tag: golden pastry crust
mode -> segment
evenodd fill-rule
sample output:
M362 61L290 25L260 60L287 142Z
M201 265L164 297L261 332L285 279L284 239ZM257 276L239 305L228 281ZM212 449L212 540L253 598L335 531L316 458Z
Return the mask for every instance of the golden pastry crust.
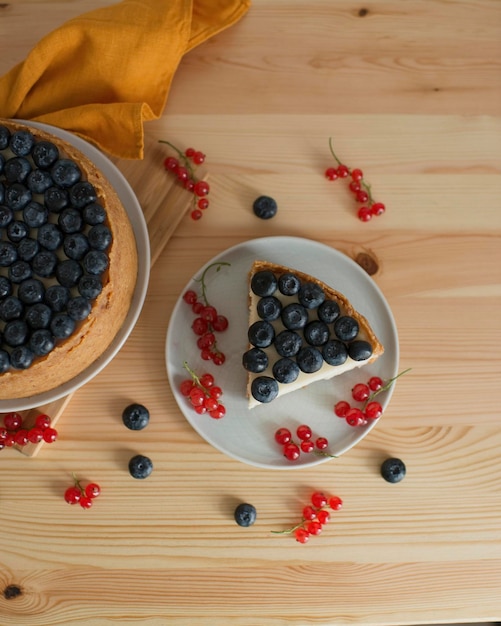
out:
M60 157L68 158L76 162L82 171L82 180L86 180L94 186L100 204L105 208L107 215L106 224L112 232L112 242L108 250L109 267L103 278L103 290L92 303L92 309L88 317L78 325L74 333L67 339L59 341L54 349L46 356L36 358L31 366L24 370L11 369L0 375L0 399L5 400L23 398L46 392L66 383L81 373L102 355L112 342L127 316L136 284L138 263L135 236L126 211L115 191L99 169L83 154L68 143L46 132L11 121L0 119L0 125L6 126L10 131L29 130L37 140L51 141L60 150Z
M283 274L288 273L292 273L297 276L302 283L309 282L316 284L323 289L327 299L333 300L338 303L343 314L354 318L358 322L359 328L359 337L369 342L372 347L372 354L370 358L365 361L357 363L354 367L359 367L374 362L377 358L383 354L384 350L383 346L376 336L367 319L356 310L345 296L320 280L310 275L292 268L266 261L260 260L255 260L248 275L249 286L250 286L252 278L256 273L263 271L271 271L278 278ZM251 392L250 390L253 378L256 376L248 372L247 381L247 397L251 399ZM255 306L255 301L257 298L249 287L249 310ZM334 365L331 370L335 370ZM249 349L252 347L249 343Z

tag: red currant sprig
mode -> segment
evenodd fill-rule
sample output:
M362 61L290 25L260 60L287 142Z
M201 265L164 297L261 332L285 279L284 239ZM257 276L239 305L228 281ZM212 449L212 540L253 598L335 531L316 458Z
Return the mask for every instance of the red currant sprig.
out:
M317 491L311 495L310 503L303 508L301 521L292 527L285 530L271 532L275 534L293 534L297 542L304 544L308 542L311 535L317 535L321 534L324 525L330 520L331 516L330 510L337 511L342 508L343 502L341 498L337 496L326 496L323 492Z
M329 138L329 147L332 155L337 163L338 167L329 167L325 172L325 176L330 180L336 180L339 178L349 179L348 187L353 194L357 202L361 205L358 210L358 216L361 221L366 222L370 221L372 217L381 215L385 212L386 208L383 203L374 201L371 191L371 187L365 182L362 170L357 168L351 169L341 162L333 150L332 142L332 138Z
M275 433L274 437L276 442L282 446L284 457L291 462L299 460L301 453L313 453L317 455L332 458L338 458L334 455L331 455L326 451L329 444L328 439L322 436L313 437L313 431L308 425L303 424L297 427L296 432L299 442L296 443L293 439L291 431L287 428L283 427L279 428Z
M168 144L176 153L178 157L170 156L166 157L164 161L164 166L166 170L172 172L183 186L187 190L193 194L193 209L191 212L191 218L196 221L202 217L204 210L208 208L209 204L208 196L210 189L209 184L204 180L198 179L195 174L195 167L205 162L206 155L202 152L190 147L183 152L170 142L165 140L159 140L160 143Z
M201 301L195 291L189 290L183 294L183 300L192 307L192 310L197 316L192 324L192 331L198 336L197 345L200 350L201 358L206 361L210 360L216 365L222 365L226 360L225 354L218 349L215 333L226 331L229 325L228 320L225 316L220 314L214 306L209 303L207 296L207 290L205 280L206 273L215 266L217 273L222 266L230 266L230 263L224 262L218 262L210 265L205 269L200 278L194 279L201 284Z
M190 379L183 380L180 385L180 393L187 398L197 414L201 415L207 413L214 419L221 419L226 414L226 409L223 404L218 401L223 393L221 387L215 385L215 380L211 373L206 373L199 377L189 366L186 361L183 365L190 375Z
M101 492L101 488L97 483L93 482L89 483L84 487L79 479L73 473L74 484L66 489L64 496L66 502L71 505L78 504L85 509L89 509L92 507L94 499L98 497Z
M28 427L24 424L23 416L17 412L11 412L5 414L3 418L4 427L0 427L0 450L6 447L12 447L16 445L22 447L30 443L37 444L43 441L47 443L52 443L57 439L58 435L57 430L51 427L51 420L49 416L45 414L39 414L36 418L32 426Z
M380 377L376 376L371 377L367 383L358 383L354 385L351 392L353 400L362 404L361 408L353 406L348 402L344 400L338 401L334 406L334 413L339 417L345 419L350 426L356 427L366 425L369 421L377 419L382 416L383 410L382 405L373 399L379 394L389 389L397 378L410 371L410 367L385 382Z

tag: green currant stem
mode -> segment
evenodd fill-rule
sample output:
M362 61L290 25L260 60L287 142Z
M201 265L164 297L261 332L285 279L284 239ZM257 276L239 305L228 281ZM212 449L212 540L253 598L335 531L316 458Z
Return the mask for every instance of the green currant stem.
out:
M370 402L379 394L390 389L390 388L397 379L411 370L413 368L408 368L398 374L394 377L388 380L385 385L378 390L373 392L366 400L362 408L364 411L369 402Z
M369 200L370 204L374 204L374 200L371 191L371 186L368 184L362 179L361 182L362 187L365 189L369 197Z
M334 151L332 144L332 138L329 138L329 145L330 151L332 155L338 164L338 165L342 165L342 163L337 156Z
M186 360L183 364L184 370L185 368L190 375L195 385L201 389L204 393L205 395L210 396L210 393L207 389L201 382L200 379L196 373L191 368L187 362Z
M338 456L336 455L332 455L328 453L321 450L313 450L313 453L317 456L325 457L330 458L338 458Z
M271 533L276 534L290 534L292 533L299 528L303 526L306 521L304 518L299 523L292 527L288 529L277 531L270 531Z
M206 306L209 306L209 304L206 293L205 277L207 273L211 268L216 267L216 271L219 272L222 266L231 266L230 262L216 262L211 264L205 269L200 278L195 278L195 281L201 283L201 296Z
M84 491L84 490L81 484L80 480L79 480L74 472L72 472L72 474L75 486L80 490L83 495Z
M183 162L185 166L188 170L192 179L195 179L194 171L190 163L185 154L174 145L170 142L166 140L159 140L159 143L165 144L169 146L177 153L179 157Z

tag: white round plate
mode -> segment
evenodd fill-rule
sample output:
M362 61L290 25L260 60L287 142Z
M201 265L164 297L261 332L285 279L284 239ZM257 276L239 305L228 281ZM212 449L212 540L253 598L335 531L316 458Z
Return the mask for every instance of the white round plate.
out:
M92 364L81 373L70 381L50 391L24 398L12 400L0 400L0 412L19 411L33 408L45 405L68 395L74 392L98 374L115 356L124 344L136 323L143 305L147 290L150 271L150 250L148 230L141 207L131 187L122 174L110 160L96 148L84 140L65 130L44 124L23 120L15 121L46 131L66 141L87 156L106 177L115 190L127 212L135 235L138 257L138 274L134 293L129 312L120 330L106 351Z
M207 442L230 457L254 466L273 469L292 469L315 465L325 461L330 457L302 453L298 461L290 462L284 458L281 448L274 440L274 432L282 426L294 431L298 425L306 423L311 427L315 436L325 436L329 442L328 454L339 456L351 448L369 432L378 420L356 429L334 415L333 406L337 401L351 398L351 389L356 382L366 382L373 374L387 380L396 376L399 358L397 329L390 309L382 293L369 275L347 256L321 243L301 238L284 236L255 239L230 248L207 263L188 284L174 307L167 333L166 348L166 365L172 391L185 418ZM347 296L357 310L366 317L386 350L375 363L326 381L321 381L249 410L246 395L246 372L242 365L242 356L248 345L248 274L254 260L265 260L287 266L314 276ZM230 265L211 269L206 273L207 298L230 321L226 332L217 334L217 345L226 356L226 362L220 366L202 360L191 325L195 315L181 297L190 288L200 294L200 283L195 281L210 264L224 261ZM180 383L189 376L183 366L185 360L198 375L210 371L223 391L221 401L226 408L226 415L218 420L196 413L179 390ZM379 394L378 399L385 409L393 390L393 384L389 391Z

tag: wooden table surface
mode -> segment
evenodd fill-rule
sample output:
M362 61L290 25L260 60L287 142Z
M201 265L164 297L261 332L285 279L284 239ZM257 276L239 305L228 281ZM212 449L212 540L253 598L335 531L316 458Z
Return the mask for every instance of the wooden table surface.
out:
M406 624L501 620L501 434L499 388L501 372L501 165L501 4L496 0L301 0L256 0L242 21L188 54L179 66L162 119L146 124L147 136L205 150L211 186L211 206L199 223L185 218L153 267L147 298L137 326L116 359L73 398L58 424L60 439L31 459L10 448L0 452L0 590L1 626L134 624L163 625ZM172 309L184 285L210 257L241 241L269 235L295 235L319 241L352 256L365 249L381 264L374 278L392 307L400 337L400 369L413 368L399 383L381 421L361 443L340 458L301 471L272 471L243 464L214 449L193 430L176 405L165 372L164 340ZM69 18L108 2L75 0L66 2L20 2L0 4L1 74L23 59L38 39ZM348 165L361 168L388 212L366 225L356 219L352 200L342 182L328 183L322 173L332 162L327 145L329 136ZM306 545L269 532L292 525L313 488L341 495L345 504L330 526ZM103 493L90 512L68 506L62 498L72 472L101 484ZM150 426L139 434L124 429L120 416L124 405L141 401L151 412ZM389 455L404 459L408 472L403 482L392 486L379 476L380 462ZM135 481L129 476L126 463L133 452L150 455L156 467L149 480ZM251 212L252 199L263 193L277 198L280 209L274 220L260 221ZM242 500L255 504L259 517L253 526L241 529L233 520L233 507Z

